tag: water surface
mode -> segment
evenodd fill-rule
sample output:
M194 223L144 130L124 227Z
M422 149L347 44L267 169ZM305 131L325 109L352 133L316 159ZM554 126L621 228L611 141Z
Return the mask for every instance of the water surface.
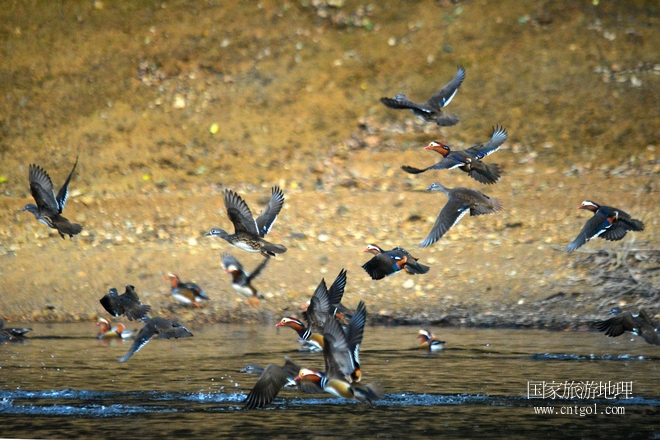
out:
M228 436L311 437L321 435L400 437L410 435L486 436L556 434L574 430L588 437L605 432L646 437L660 434L660 394L657 387L659 352L639 338L608 338L596 333L556 333L536 331L443 329L436 332L448 343L445 351L431 355L415 348L416 327L367 327L361 357L365 382L379 382L387 389L385 398L372 407L323 395L312 396L285 391L266 410L242 411L242 401L258 378L237 372L248 363L283 363L284 354L307 366L323 369L322 355L298 352L293 331L266 326L228 325L191 328L195 336L185 341L153 340L124 365L116 362L128 349L129 343L107 343L93 339L94 327L90 324L35 325L32 338L26 343L0 345L0 435L4 437L90 437L95 435L120 437ZM633 381L630 399L608 400L601 395L590 399L527 399L528 381L613 383ZM577 407L600 413L623 406L624 415L535 415L534 406Z

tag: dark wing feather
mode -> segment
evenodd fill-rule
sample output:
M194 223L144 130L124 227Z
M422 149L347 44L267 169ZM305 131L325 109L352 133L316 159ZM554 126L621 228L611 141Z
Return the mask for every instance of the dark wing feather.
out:
M104 308L107 312L114 316L118 316L123 315L124 311L121 300L115 295L111 293L107 293L107 294L103 296L100 300L100 302ZM112 288L114 289L116 293L116 289Z
M330 378L344 378L349 375L355 370L355 366L351 352L351 347L345 333L337 319L333 317L329 317L326 321L323 331L324 341L324 348L323 352L326 363L326 375ZM350 323L357 318L354 315Z
M448 201L441 211L431 231L424 241L420 245L420 247L426 247L436 242L454 225L466 214L469 212L469 207L464 204L460 199L450 196Z
M146 322L142 329L138 333L132 345L129 350L119 361L121 363L125 362L133 355L139 351L142 347L148 343L152 336L156 333L156 329L151 320Z
M150 320L150 321L154 326L158 335L157 338L162 339L166 339L191 337L194 335L190 332L183 326L178 323L164 318L157 317Z
M463 67L459 66L458 70L454 78L428 100L428 105L435 109L439 109L449 104L455 95L465 78L466 73Z
M328 300L331 307L340 303L343 297L344 292L347 281L347 271L344 269L342 269L330 287L328 291Z
M72 169L65 182L59 191L56 197L56 201L59 209L59 213L61 214L63 210L67 200L69 192L68 191L68 187L73 174L76 168L78 161L78 157L76 157L76 160Z
M606 335L610 337L616 337L621 335L628 331L632 331L637 326L630 312L625 312L604 321L598 321L593 325L600 331L605 332Z
M56 214L61 212L55 197L52 181L46 171L34 164L29 165L29 171L30 191L39 209L40 210L50 214Z
M566 247L566 252L572 252L584 244L591 239L603 233L611 225L605 216L597 212L587 221L575 240Z
M125 315L129 320L139 320L146 316L147 313L151 310L151 306L142 304L132 285L126 285L125 293L119 296Z
M246 280L246 283L249 283L250 281L258 276L268 263L271 257L266 255L264 259L262 261L249 275Z
M224 195L224 201L228 217L233 224L236 232L246 232L257 237L259 235L257 225L247 204L239 195L230 189L226 189Z
M375 280L379 280L393 273L393 264L388 256L381 257L382 254L378 254L373 257L368 261L361 267L369 274L371 278Z
M272 187L272 195L270 200L264 211L260 214L256 220L257 228L260 236L263 236L269 233L274 223L282 208L285 199L282 190L277 186Z
M403 95L398 95L394 98L388 98L384 97L379 100L386 106L390 108L397 109L413 109L430 114L431 112L427 107L409 100Z
M359 366L359 347L362 341L364 329L366 322L367 312L365 303L361 300L347 328L346 338L348 342L350 355L352 356L353 369Z
M504 128L499 126L493 127L493 134L490 140L484 144L474 146L467 149L466 151L479 159L482 159L487 156L497 151L507 138L508 134Z
M430 169L428 168L420 169L405 165L404 165L400 168L404 171L411 174L420 174Z
M473 216L491 214L495 212L499 211L503 209L503 205L499 200L491 198L485 194L475 191L473 193L478 202L474 204L470 207L470 215Z
M480 183L485 184L492 184L496 183L501 176L499 166L498 164L485 164L480 161L476 161L472 163L472 167L468 175L473 178Z
M269 364L266 368L246 398L244 408L249 409L261 408L269 404L273 401L280 391L289 381L289 374L283 370L283 368L274 364Z
M322 279L315 291L310 301L310 304L306 312L305 317L308 323L308 328L314 333L322 333L323 331L325 322L328 317L328 313L330 310L330 306L326 284L324 279Z

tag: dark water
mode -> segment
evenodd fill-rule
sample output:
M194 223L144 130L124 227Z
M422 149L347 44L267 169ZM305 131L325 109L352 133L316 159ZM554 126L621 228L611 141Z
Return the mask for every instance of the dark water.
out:
M273 405L264 410L242 411L241 402L258 377L237 373L246 363L281 363L287 354L306 366L323 369L321 354L298 353L293 331L269 326L209 326L192 329L195 338L177 341L153 340L124 365L116 362L128 349L129 343L103 343L92 338L95 330L92 324L64 324L60 325L35 325L32 338L25 344L0 345L0 437L77 437L126 438L147 437L310 437L324 436L373 437L446 436L450 437L489 436L530 437L553 436L660 438L660 351L637 338L610 339L596 333L555 333L535 331L445 330L436 332L447 342L446 351L431 355L415 349L416 327L368 327L361 356L365 381L380 382L386 388L386 397L371 408L329 396L312 396L283 391ZM527 399L528 381L613 383L632 382L631 398L611 400L601 395L585 399ZM556 411L582 411L585 415L535 415L534 406L554 406ZM605 411L626 412L614 415Z

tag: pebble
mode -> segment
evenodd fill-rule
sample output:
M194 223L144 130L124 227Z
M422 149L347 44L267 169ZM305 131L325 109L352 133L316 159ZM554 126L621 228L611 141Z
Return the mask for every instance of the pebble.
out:
M319 242L327 242L329 240L329 236L325 234L319 234L317 238Z
M402 286L404 289L410 289L414 287L415 285L415 281L411 278L410 278L403 283Z

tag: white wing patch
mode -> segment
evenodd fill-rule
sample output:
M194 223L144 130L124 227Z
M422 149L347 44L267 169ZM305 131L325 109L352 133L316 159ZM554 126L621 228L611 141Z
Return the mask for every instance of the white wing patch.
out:
M456 225L469 211L469 208L465 207L466 208L462 208L461 207L462 211L460 210L459 209L460 213L459 215L451 226L452 227Z

